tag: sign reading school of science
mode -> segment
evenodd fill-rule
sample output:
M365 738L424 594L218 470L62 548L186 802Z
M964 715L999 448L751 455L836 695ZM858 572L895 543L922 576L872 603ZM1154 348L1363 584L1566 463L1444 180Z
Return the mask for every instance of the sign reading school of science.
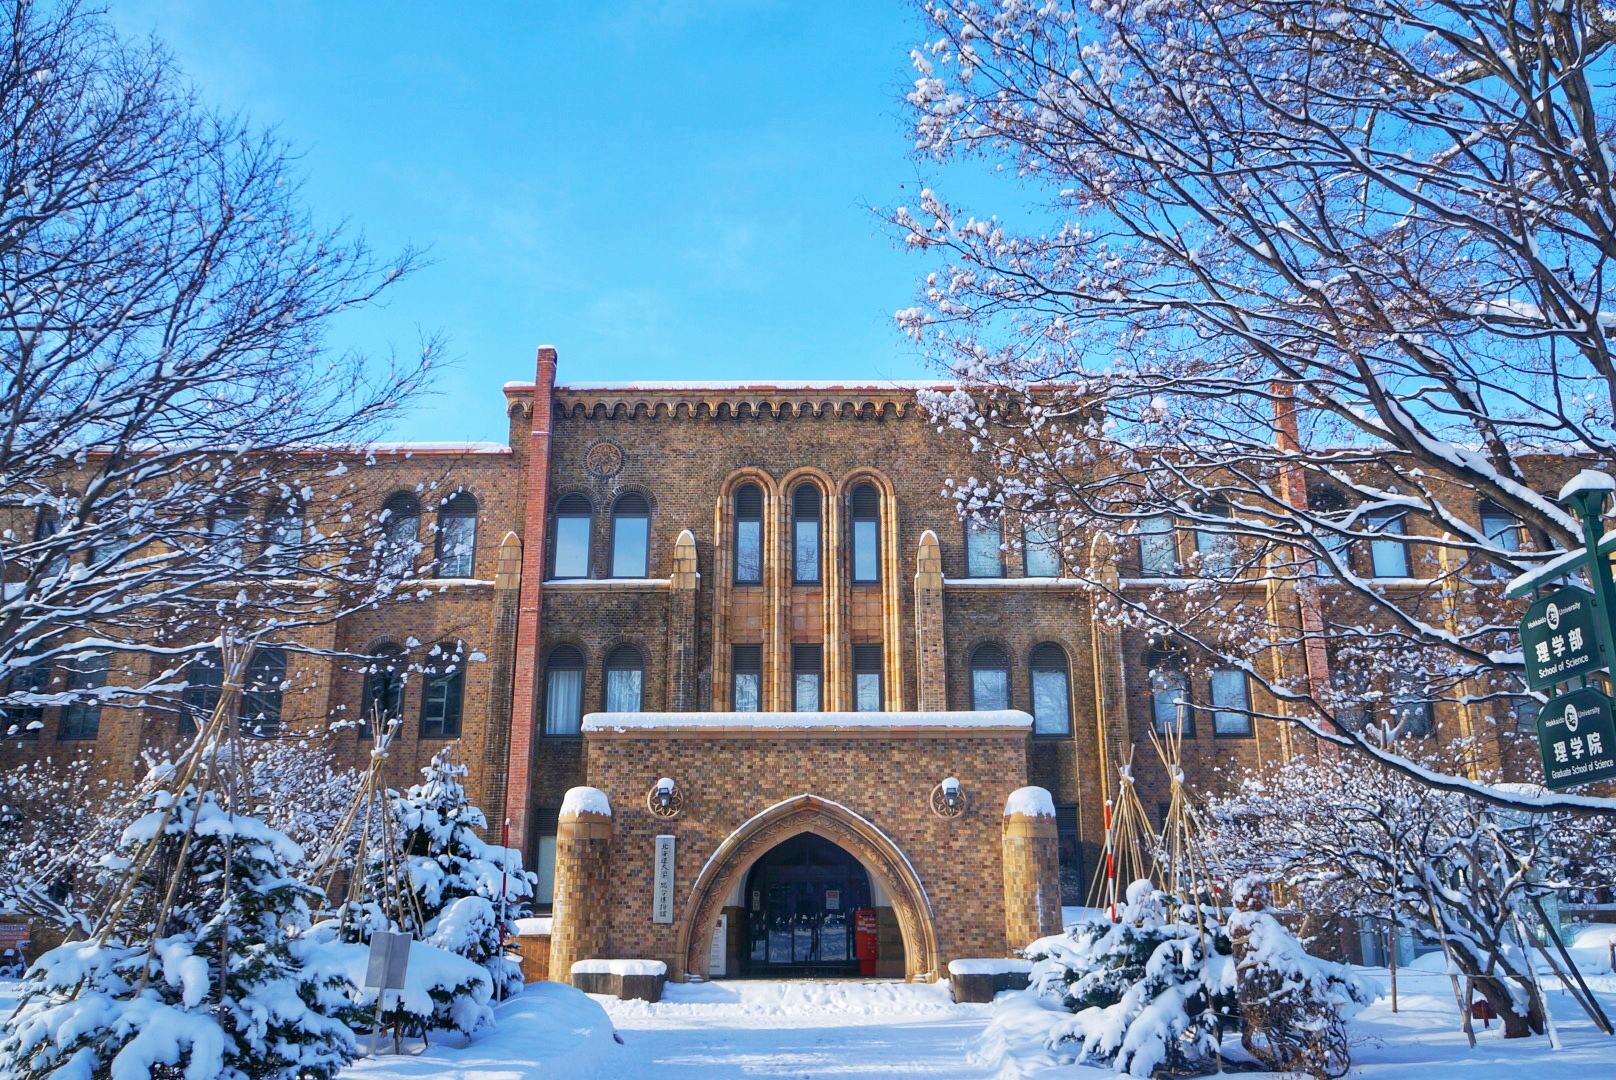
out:
M1520 625L1527 683L1534 690L1547 690L1555 685L1604 666L1600 657L1594 618L1592 594L1580 588L1565 587L1535 601L1528 609Z
M1616 777L1616 721L1613 717L1611 699L1595 689L1585 688L1552 698L1542 706L1537 722L1544 772L1549 788L1556 790Z

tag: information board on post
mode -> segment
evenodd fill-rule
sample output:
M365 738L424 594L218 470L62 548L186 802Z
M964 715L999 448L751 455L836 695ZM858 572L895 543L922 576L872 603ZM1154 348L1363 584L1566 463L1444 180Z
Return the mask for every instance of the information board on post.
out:
M1594 615L1594 596L1586 590L1575 587L1562 587L1532 603L1520 625L1527 683L1533 690L1549 690L1558 684L1603 667Z

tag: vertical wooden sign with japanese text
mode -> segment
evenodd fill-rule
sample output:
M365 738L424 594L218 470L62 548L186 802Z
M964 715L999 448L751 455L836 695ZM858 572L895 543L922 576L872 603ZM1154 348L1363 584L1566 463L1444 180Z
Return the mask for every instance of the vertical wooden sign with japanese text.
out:
M674 922L674 875L675 837L671 835L657 835L655 839L655 853L653 883L653 922L661 924Z

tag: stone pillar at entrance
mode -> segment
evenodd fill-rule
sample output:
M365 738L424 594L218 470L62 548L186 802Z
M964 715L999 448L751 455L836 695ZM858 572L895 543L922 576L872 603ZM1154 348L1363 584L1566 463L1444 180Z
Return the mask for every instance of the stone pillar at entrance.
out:
M1002 825L1003 863L1007 946L1012 950L1023 948L1038 938L1057 933L1062 929L1060 898L1057 827L1053 799L1048 791L1040 787L1023 787L1011 793L1007 800Z
M555 855L550 979L569 983L571 964L578 960L598 958L604 948L607 925L610 847L613 831L612 812L605 792L589 787L574 787L566 793L559 815Z

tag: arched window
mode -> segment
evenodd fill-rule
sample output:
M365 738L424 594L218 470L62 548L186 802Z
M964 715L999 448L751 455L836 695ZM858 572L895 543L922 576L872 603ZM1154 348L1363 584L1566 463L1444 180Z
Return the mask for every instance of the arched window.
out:
M1170 577L1179 574L1179 566L1174 523L1170 515L1158 514L1139 520L1137 528L1140 557L1141 575L1147 577Z
M882 644L856 644L852 646L854 703L855 712L883 712L882 661Z
M61 739L95 739L98 734L102 700L97 696L79 696L62 710L59 733ZM106 686L108 670L108 658L106 654L78 656L69 663L66 681L67 691L84 692L94 691Z
M978 711L1004 710L1010 708L1009 681L1009 658L1004 649L997 644L985 643L978 646L970 655L971 695L972 709Z
M551 577L559 579L588 578L590 571L590 557L593 505L584 493L572 492L558 501L555 513L555 533L551 572Z
M418 499L410 492L398 492L388 498L383 506L381 518L383 570L390 575L403 575L413 572L421 547L419 539L419 525L420 511Z
M1189 679L1183 667L1183 658L1179 653L1155 647L1147 654L1146 663L1149 670L1152 698L1152 721L1157 734L1165 734L1177 730L1185 737L1194 737L1194 724L1189 702Z
M613 648L607 655L605 663L605 712L639 712L643 710L644 659L639 649L632 645L623 644Z
M793 583L818 583L821 579L821 492L815 484L805 482L797 486L792 493Z
M443 578L470 578L474 576L474 558L478 502L469 492L461 491L448 498L440 507L436 543L436 576Z
M1034 514L1027 517L1024 523L1024 572L1027 577L1060 577L1062 570L1062 564L1058 519L1048 514Z
M1522 529L1520 521L1511 513L1495 502L1485 499L1479 505L1480 519L1483 533L1497 550L1510 553L1520 552L1522 544ZM1498 579L1505 579L1513 576L1513 568L1505 564L1489 563L1491 576Z
M242 734L265 737L277 734L282 723L283 687L286 680L287 662L284 650L277 648L258 648L246 667L238 717Z
M1253 731L1248 677L1244 671L1231 668L1218 668L1210 673L1210 691L1213 713L1214 735L1250 737Z
M1028 658L1031 673L1034 727L1034 735L1066 735L1071 731L1068 657L1063 648L1056 643L1046 642L1035 647Z
M361 699L358 738L370 739L376 730L386 731L389 723L402 717L405 682L406 653L402 646L387 641L375 647L366 663Z
M763 492L757 484L745 483L734 492L734 581L738 584L759 584L762 580L762 538Z
M582 714L582 687L585 661L582 651L572 645L559 645L551 651L546 661L545 732L551 735L574 735L579 733Z
M224 502L214 511L209 521L209 532L210 542L217 557L222 561L238 565L245 560L245 543L249 510L245 503L232 499Z
M967 577L995 578L1004 576L1001 555L1002 537L1000 523L997 519L981 519L973 517L967 519L965 524L967 559Z
M857 583L876 582L880 580L880 546L879 537L880 515L880 499L878 490L874 484L865 482L853 487L849 497L849 510L851 525L852 555L852 580Z
M648 571L649 503L643 495L631 492L620 495L612 507L612 576L618 578L644 578Z
M423 676L420 738L458 738L461 731L464 689L464 647L460 642L436 644L430 651Z
M300 566L305 533L305 512L302 503L295 499L287 499L273 507L265 529L265 549L266 561L271 569L283 573L295 572Z
M756 644L737 644L732 646L732 663L731 712L755 712L761 709L761 677L762 665L761 646Z

